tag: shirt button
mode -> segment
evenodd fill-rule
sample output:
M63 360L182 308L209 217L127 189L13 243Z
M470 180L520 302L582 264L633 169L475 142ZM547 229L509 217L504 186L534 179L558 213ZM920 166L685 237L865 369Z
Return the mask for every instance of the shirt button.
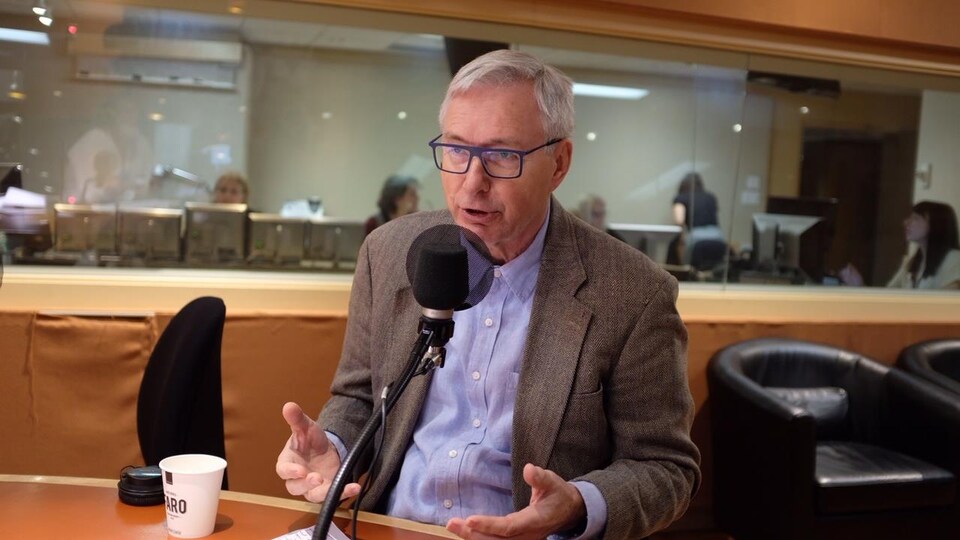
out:
M480 372L478 371L474 371L471 375L472 379L475 381L476 381L480 380L481 376Z
M482 425L480 424L482 424L480 419L474 419L472 423L473 427L478 428Z
M448 453L448 454L450 458L454 458L457 457L458 453L457 450L450 450Z
M486 318L484 321L484 325L487 327L491 327L494 323L494 321L490 318Z
M494 275L496 278L500 278L502 275L501 269L499 268L495 268L494 271Z
M449 499L445 499L443 502L443 506L447 509L448 509L452 508L453 504L453 501Z

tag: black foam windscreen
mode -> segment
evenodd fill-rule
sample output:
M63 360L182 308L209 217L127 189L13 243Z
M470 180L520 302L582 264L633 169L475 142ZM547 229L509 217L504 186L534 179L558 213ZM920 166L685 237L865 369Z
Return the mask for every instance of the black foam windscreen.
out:
M452 310L462 304L469 293L469 277L466 251L461 245L435 242L425 244L419 254L413 286L414 297L422 307L437 310Z
M418 295L428 296L445 294L440 289L449 287L459 291L460 283L452 284L452 280L461 280L458 268L456 277L446 275L447 271L442 268L420 270L424 252L434 252L437 246L444 246L451 251L465 250L467 294L452 309L463 310L472 307L482 301L491 287L493 279L493 264L484 244L476 235L468 230L452 224L444 224L432 227L419 234L412 244L407 255L406 266L407 276L414 289L414 294L421 306L433 309L451 309L452 307L437 308L429 306L422 301ZM426 292L425 288L435 288L439 290L431 294ZM436 255L427 255L427 261L433 261ZM432 267L434 262L428 262Z

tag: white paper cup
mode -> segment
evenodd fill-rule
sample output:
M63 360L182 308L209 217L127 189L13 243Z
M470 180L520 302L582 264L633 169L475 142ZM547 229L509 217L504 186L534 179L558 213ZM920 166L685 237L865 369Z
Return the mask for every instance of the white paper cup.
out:
M181 538L197 538L210 535L214 530L223 475L227 462L223 459L212 455L196 454L186 454L168 457L160 461L159 466L162 471L167 527L169 535Z

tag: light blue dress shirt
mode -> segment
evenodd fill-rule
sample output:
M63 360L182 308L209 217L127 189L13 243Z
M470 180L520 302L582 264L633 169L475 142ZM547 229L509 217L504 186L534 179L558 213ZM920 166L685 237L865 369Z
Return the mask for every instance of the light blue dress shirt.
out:
M494 278L488 295L473 308L454 313L455 333L448 345L445 366L435 372L410 445L407 450L397 482L387 501L387 512L390 516L443 525L452 517L466 518L471 515L505 515L514 511L512 499L511 454L513 413L523 355L549 215L530 247L514 260L494 269ZM588 518L582 538L599 537L605 527L607 507L597 487L588 482L573 482L586 502ZM343 459L346 450L337 436L330 434Z

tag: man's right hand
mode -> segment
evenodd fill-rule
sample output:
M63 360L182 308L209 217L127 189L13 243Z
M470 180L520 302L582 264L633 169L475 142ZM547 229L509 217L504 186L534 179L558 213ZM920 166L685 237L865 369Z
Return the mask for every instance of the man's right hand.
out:
M340 466L340 458L337 450L318 423L305 414L299 405L289 401L283 406L282 414L291 429L291 436L278 457L276 471L279 477L284 480L289 493L298 496L302 495L306 500L317 503L322 503ZM358 495L360 490L359 483L350 483L344 489L341 500Z

